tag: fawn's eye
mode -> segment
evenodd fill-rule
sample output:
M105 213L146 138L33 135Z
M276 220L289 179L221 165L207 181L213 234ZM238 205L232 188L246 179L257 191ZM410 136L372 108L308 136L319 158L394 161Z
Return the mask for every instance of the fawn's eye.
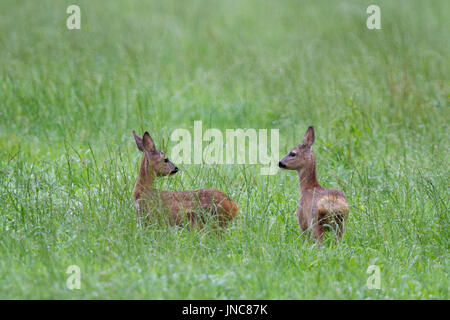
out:
M166 158L165 157L164 162L168 163L166 162L169 162L169 160L170 159Z
M296 153L292 152L290 152L289 156L291 157L295 157L296 155Z

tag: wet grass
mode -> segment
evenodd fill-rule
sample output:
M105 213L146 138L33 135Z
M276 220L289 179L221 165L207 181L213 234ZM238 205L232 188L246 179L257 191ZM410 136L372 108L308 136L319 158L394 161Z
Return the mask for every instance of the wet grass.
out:
M367 1L153 1L79 1L82 13L82 30L69 32L65 26L67 1L1 1L0 12L0 298L51 298L306 299L327 298L448 299L449 219L448 215L449 91L449 22L445 15L450 9L448 1L378 1L382 11L382 30L372 31L365 28ZM308 125L315 124L319 182L326 187L340 188L347 195L351 207L347 230L339 247L327 240L321 249L299 229L295 215L300 190L295 173L282 171L272 176L261 176L258 165L181 165L178 175L157 180L157 187L171 191L212 187L223 190L239 204L240 215L222 235L160 225L145 228L136 223L132 195L141 155L135 146L131 131L150 131L158 146L170 155L170 132L181 127L192 131L194 120L202 120L204 128L278 128L280 132L280 157L299 142ZM381 290L369 290L366 286L368 265L378 265L381 270ZM77 264L81 270L81 290L68 290L66 268Z

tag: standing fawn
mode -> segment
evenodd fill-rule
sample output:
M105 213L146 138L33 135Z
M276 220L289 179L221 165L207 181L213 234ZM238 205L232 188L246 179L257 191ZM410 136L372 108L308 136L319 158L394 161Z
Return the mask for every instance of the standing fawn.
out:
M204 189L174 192L162 191L153 188L153 184L156 177L172 175L178 172L178 168L166 157L162 151L156 149L154 142L148 132L145 132L142 138L133 131L134 136L138 149L143 152L139 176L134 189L134 198L136 205L136 211L138 215L148 219L157 218L168 219L169 223L173 225L181 225L185 220L192 226L202 226L208 218L212 218L219 223L220 226L224 226L234 218L238 213L238 206L227 195L220 191L215 189Z
M312 148L315 138L314 131L314 127L310 126L307 130L303 138L302 144L294 147L279 163L280 168L291 170L297 170L299 179L301 197L298 205L297 214L299 224L303 232L310 226L314 237L320 244L326 227L332 227L335 231L336 236L335 242L342 237L348 213L348 206L346 197L341 191L334 189L326 189L321 187L318 182L316 176L316 160Z

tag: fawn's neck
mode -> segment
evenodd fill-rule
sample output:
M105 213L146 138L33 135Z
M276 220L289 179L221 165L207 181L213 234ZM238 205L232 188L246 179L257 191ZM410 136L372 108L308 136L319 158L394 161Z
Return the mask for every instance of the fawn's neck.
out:
M316 169L316 162L314 157L313 157L311 162L306 166L298 170L300 189L301 194L303 194L306 190L315 188L320 187L320 185L317 180Z
M147 191L151 191L153 188L154 177L155 178L153 171L149 171L149 161L146 156L145 153L142 159L140 168L139 177L136 183L134 192L134 196L136 200L140 197L141 193Z

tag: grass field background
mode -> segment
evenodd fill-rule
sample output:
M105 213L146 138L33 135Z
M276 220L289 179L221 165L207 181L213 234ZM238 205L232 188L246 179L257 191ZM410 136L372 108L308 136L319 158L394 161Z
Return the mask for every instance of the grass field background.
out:
M0 298L76 299L80 298L219 299L448 299L449 245L449 77L450 1L40 1L2 0L0 10ZM149 130L159 147L170 155L170 133L177 128L192 129L194 120L202 120L204 128L278 128L280 132L280 158L299 142L308 125L315 125L318 178L324 187L340 188L348 197L351 209L348 227L341 244L335 247L329 240L320 249L306 234L302 235L294 213L300 196L296 172L279 171L275 176L261 176L258 165L181 165L179 175L157 180L157 187L171 191L212 187L223 190L239 204L241 214L221 236L165 226L142 227L136 224L132 194L141 157L130 132ZM366 7L372 3L381 6L382 31L366 29ZM81 9L81 30L66 30L66 7L77 3ZM81 290L68 290L66 268L72 264L81 267ZM381 290L369 290L366 286L368 265L381 267Z

